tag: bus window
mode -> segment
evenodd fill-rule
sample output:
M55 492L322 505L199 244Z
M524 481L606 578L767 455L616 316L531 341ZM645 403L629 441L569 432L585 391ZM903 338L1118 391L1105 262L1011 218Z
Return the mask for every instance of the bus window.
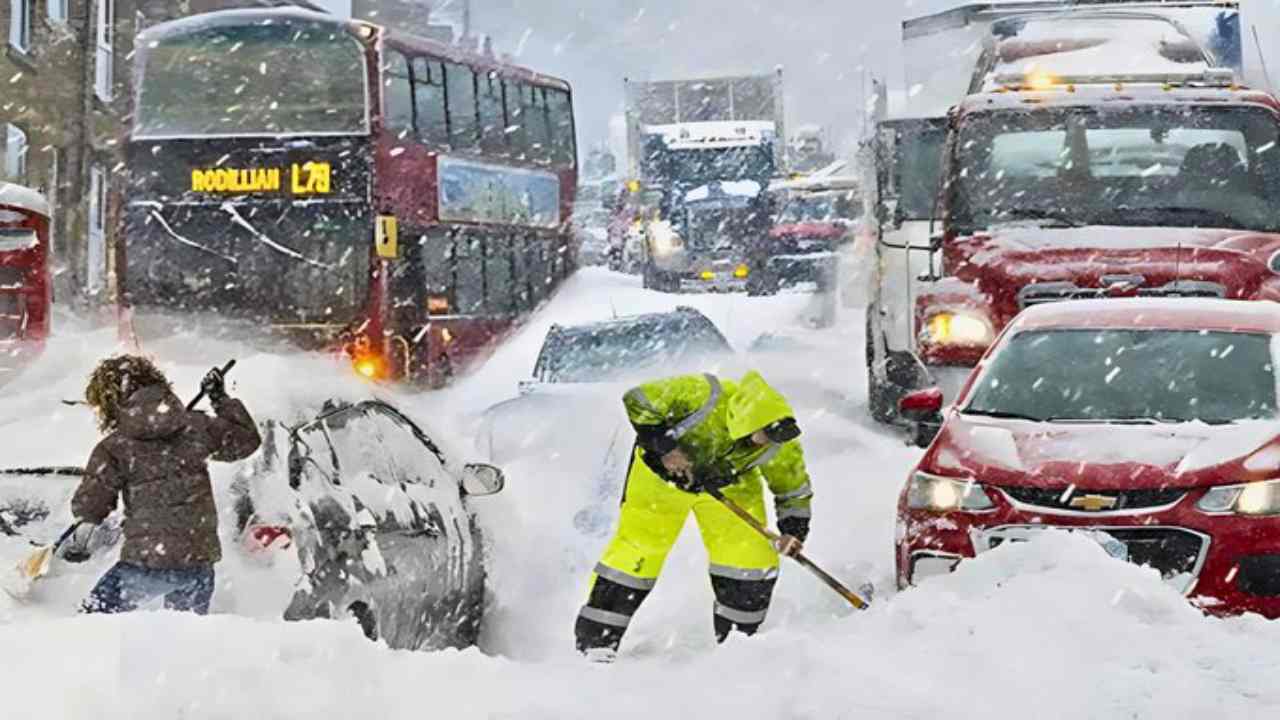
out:
M529 91L529 104L525 106L526 129L532 158L544 162L549 162L552 157L552 136L546 91L543 87L530 86Z
M483 240L472 230L464 232L458 239L456 246L455 301L455 313L467 315L477 314L482 311L484 303L484 269Z
M453 150L469 150L478 147L479 139L478 115L474 72L468 66L453 64L446 64L445 71L447 89L450 138L450 144Z
M417 129L419 137L430 144L448 144L448 130L445 107L443 63L427 58L415 58L413 67Z
M546 89L547 102L551 128L552 154L552 162L558 166L573 166L576 162L576 147L571 100L568 92L556 89Z
M386 110L384 121L387 129L402 136L414 129L413 110L413 97L408 58L398 52L390 52L384 74L384 91Z
M523 158L528 154L528 138L525 125L524 108L528 103L529 86L513 81L506 81L504 94L506 113L506 126L505 131L508 138L508 144L512 156Z
M513 292L516 311L523 311L533 309L528 288L528 271L527 260L524 250L526 243L526 236L517 230L510 238L510 251L514 276Z
M335 24L291 20L273 23L248 22L229 25L191 25L192 30L165 34L138 46L142 80L135 116L135 138L339 133L362 134L367 132L365 51L353 35Z
M454 266L454 248L455 242L453 233L443 228L434 228L419 240L419 254L423 268L424 292L425 297L440 296L447 296L453 284ZM421 309L426 310L425 304Z
M486 309L489 314L505 315L510 314L515 310L515 295L517 289L513 281L512 270L511 236L506 234L498 234L489 236L486 243L485 274L485 283L488 290Z
M506 145L504 112L502 98L502 83L496 72L491 71L482 75L477 75L479 116L481 125L481 150L486 153L499 154L505 151Z

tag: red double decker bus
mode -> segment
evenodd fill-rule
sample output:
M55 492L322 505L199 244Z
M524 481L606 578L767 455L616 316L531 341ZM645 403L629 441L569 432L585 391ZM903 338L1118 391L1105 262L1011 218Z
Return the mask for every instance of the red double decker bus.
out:
M231 328L314 348L346 347L366 375L440 384L479 356L556 288L576 264L568 222L578 175L571 89L566 82L449 45L312 12L279 8L216 12L153 26L137 41L135 123L127 149L129 178L124 237L117 263L124 316L138 333L198 322L204 332Z

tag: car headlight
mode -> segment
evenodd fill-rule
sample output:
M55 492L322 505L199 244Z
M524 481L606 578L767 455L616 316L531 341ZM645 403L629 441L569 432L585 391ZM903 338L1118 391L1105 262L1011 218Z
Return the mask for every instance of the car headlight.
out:
M1280 515L1280 480L1272 480L1211 488L1197 503L1197 509L1207 513L1231 513L1249 516L1265 516Z
M1278 251L1271 256L1268 264L1270 269L1273 273L1280 274L1280 251Z
M992 510L995 506L981 485L972 479L958 479L939 476L917 471L912 476L908 490L908 507L912 509L922 509L937 512L968 511Z
M994 330L988 318L976 313L961 311L941 311L928 317L923 334L926 342L941 345L989 346L994 339Z
M656 221L651 223L648 230L653 254L659 256L668 256L682 249L684 245L683 239L675 231L669 221Z

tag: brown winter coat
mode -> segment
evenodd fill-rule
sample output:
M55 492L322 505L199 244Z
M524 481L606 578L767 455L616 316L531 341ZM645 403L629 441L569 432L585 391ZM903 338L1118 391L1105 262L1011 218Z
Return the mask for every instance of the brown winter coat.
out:
M117 429L101 441L93 451L83 479L72 500L72 512L80 520L98 524L115 509L118 496L123 496L125 519L121 561L157 569L187 568L212 564L222 558L217 529L217 513L207 460L230 462L246 458L258 449L261 440L254 422L240 401L228 398L215 405L216 417L186 411L182 402L164 386L148 386L137 391L122 404Z

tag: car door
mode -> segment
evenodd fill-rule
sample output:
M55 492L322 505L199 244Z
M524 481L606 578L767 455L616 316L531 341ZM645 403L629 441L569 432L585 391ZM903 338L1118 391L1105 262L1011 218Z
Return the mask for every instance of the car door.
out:
M471 517L464 509L457 479L445 469L442 456L410 422L391 407L381 403L363 403L330 414L300 434L301 491L313 519L312 542L300 542L310 586L299 592L287 618L354 616L370 636L377 636L394 648L421 649L473 644L483 592L483 577Z
M384 595L394 596L378 613L388 632L400 637L405 648L464 647L475 643L483 602L484 575L478 527L465 505L457 477L446 468L443 453L413 422L392 407L382 403L366 403L364 420L376 435L394 487L385 488L386 498L393 499L379 525L379 543L389 568L388 578L382 585Z

